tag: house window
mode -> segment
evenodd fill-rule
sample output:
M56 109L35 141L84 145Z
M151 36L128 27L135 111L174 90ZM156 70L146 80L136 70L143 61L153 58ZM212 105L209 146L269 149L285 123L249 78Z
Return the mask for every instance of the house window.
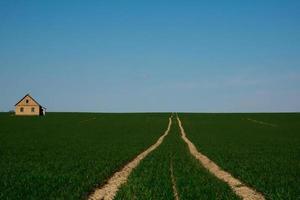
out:
M26 103L29 103L29 101L30 100L26 99Z
M35 110L35 108L33 106L31 109L31 112L34 112Z
M24 112L24 108L22 106L20 109L20 112Z

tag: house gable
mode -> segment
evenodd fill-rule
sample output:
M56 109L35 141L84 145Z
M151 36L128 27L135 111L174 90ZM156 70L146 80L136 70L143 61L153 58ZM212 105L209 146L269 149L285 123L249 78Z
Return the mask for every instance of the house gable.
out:
M28 94L24 96L19 102L14 105L16 106L40 106L40 104Z

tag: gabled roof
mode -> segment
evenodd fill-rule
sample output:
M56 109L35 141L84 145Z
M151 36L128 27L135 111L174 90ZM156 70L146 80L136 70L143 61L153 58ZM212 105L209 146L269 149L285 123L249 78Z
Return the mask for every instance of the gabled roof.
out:
M44 108L44 107L39 104L34 98L29 95L31 94L26 94L22 99L18 101L15 105L16 106L24 99L27 97L30 97L35 103Z

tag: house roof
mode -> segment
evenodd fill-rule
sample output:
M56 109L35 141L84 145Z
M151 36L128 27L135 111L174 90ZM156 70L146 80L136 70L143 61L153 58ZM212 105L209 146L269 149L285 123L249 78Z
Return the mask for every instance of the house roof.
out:
M31 96L29 95L31 94L26 94L22 99L18 101L15 105L16 106L24 99L27 97L30 97L35 103L44 108L46 108L42 106Z

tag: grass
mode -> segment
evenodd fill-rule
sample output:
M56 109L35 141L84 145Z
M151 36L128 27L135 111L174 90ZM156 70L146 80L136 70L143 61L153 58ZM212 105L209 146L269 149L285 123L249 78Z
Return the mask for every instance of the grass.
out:
M0 113L0 199L83 199L97 186L102 183L116 171L142 151L155 142L160 135L163 134L168 122L168 115L164 114L126 114L50 113L43 117L20 117L10 116L5 113Z
M267 199L300 199L300 123L300 114L293 114L180 114L187 136L197 147L201 152L205 154L223 168L247 184L255 188L264 194ZM255 120L264 123L257 123L252 120Z
M6 113L0 113L0 199L83 199L98 186L102 184L115 172L156 141L164 132L167 127L169 114L103 114L81 113L50 113L45 117L20 117L10 116ZM188 137L197 147L204 154L234 176L264 194L267 199L300 199L300 114L179 114ZM121 187L116 199L174 199L173 194L170 170L171 162L173 167L173 172L180 199L238 199L226 184L218 180L199 164L189 152L187 146L180 137L177 121L173 118L173 124L169 134L158 148L147 156L131 174L127 183Z
M118 193L116 198L117 200L128 199L144 199L167 200L174 200L172 185L170 167L172 161L173 168L173 172L180 200L188 200L201 199L205 200L218 199L238 199L228 186L224 183L218 180L205 169L201 167L200 163L189 153L187 146L180 137L179 129L175 118L174 118L170 133L165 139L163 143L154 151L148 155L132 173L129 177L128 182L122 186Z

